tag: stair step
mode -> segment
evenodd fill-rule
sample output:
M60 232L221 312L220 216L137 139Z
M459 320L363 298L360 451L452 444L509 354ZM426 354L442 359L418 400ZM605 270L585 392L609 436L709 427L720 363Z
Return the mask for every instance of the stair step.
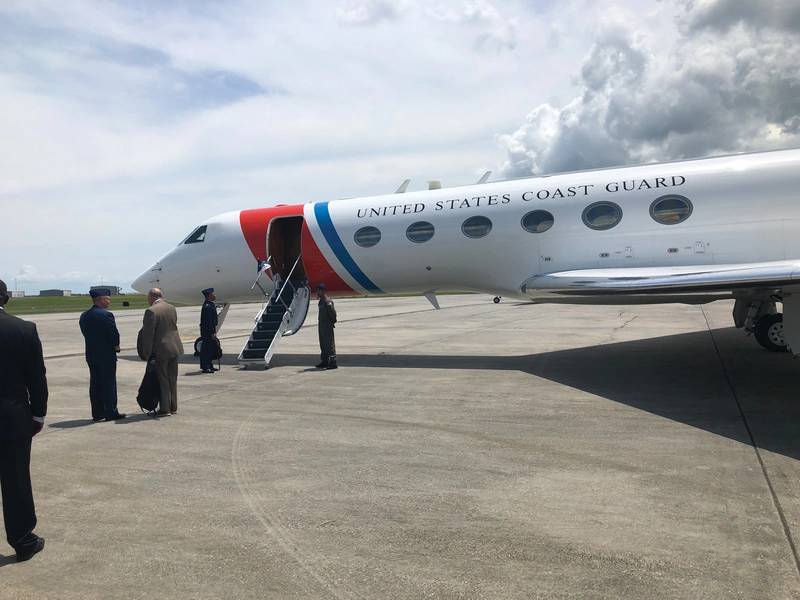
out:
M269 340L250 340L247 344L247 348L253 350L259 349L264 351L265 353L268 348L272 340L268 339Z
M261 318L261 322L279 322L282 320L284 313L264 313Z
M275 330L270 330L264 331L258 330L252 332L252 340L271 340L274 336Z
M252 360L253 359L263 359L265 354L265 350L251 350L247 349L242 351L242 358L247 360L248 359Z
M277 330L280 326L280 322L259 322L256 326L256 331L263 332L273 332Z

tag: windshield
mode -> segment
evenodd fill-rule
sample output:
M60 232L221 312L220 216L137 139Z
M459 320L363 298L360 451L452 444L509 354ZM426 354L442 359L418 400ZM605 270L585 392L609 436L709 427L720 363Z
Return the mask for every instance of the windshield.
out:
M190 234L183 243L188 244L201 243L205 241L207 227L208 226L204 225L199 227Z

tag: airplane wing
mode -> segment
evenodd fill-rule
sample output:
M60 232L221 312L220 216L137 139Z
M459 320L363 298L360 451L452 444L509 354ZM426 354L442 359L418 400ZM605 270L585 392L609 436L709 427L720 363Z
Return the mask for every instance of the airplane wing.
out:
M531 277L523 283L522 292L530 295L540 292L558 295L583 296L637 294L635 295L709 292L742 289L770 289L781 288L789 284L800 284L800 260L784 260L771 262L718 265L695 265L676 267L643 267L577 270L549 273Z

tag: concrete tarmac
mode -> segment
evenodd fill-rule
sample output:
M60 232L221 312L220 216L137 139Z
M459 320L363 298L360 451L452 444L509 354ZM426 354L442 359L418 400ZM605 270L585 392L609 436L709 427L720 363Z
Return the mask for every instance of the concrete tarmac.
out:
M732 326L728 301L699 307L677 305L612 307L534 305L467 295L443 297L437 312L422 297L337 300L339 370L319 372L315 305L299 335L283 339L270 371L240 370L234 363L258 307L233 306L221 334L225 355L221 372L203 376L191 354L181 360L178 415L156 420L140 414L134 398L144 368L133 350L142 311L117 312L124 345L118 368L120 409L132 416L121 422L93 424L89 419L88 376L76 314L35 316L47 357L51 402L45 432L35 438L32 469L40 533L47 541L45 552L18 566L9 547L0 545L0 599L18 599L481 598L695 598L800 599L800 577L796 547L800 537L800 362L784 354L768 353ZM198 331L199 308L178 309L182 334L188 350Z

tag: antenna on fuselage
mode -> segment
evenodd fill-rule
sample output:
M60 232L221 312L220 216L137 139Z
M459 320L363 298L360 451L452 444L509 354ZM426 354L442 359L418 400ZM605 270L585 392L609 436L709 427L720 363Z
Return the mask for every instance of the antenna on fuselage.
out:
M477 182L476 185L486 183L492 172L493 171L486 171Z
M442 185L440 181L436 180L430 180L432 181L428 181L428 190L437 190L442 188Z
M396 191L395 193L405 193L410 182L410 178L403 181L403 182L400 186Z

